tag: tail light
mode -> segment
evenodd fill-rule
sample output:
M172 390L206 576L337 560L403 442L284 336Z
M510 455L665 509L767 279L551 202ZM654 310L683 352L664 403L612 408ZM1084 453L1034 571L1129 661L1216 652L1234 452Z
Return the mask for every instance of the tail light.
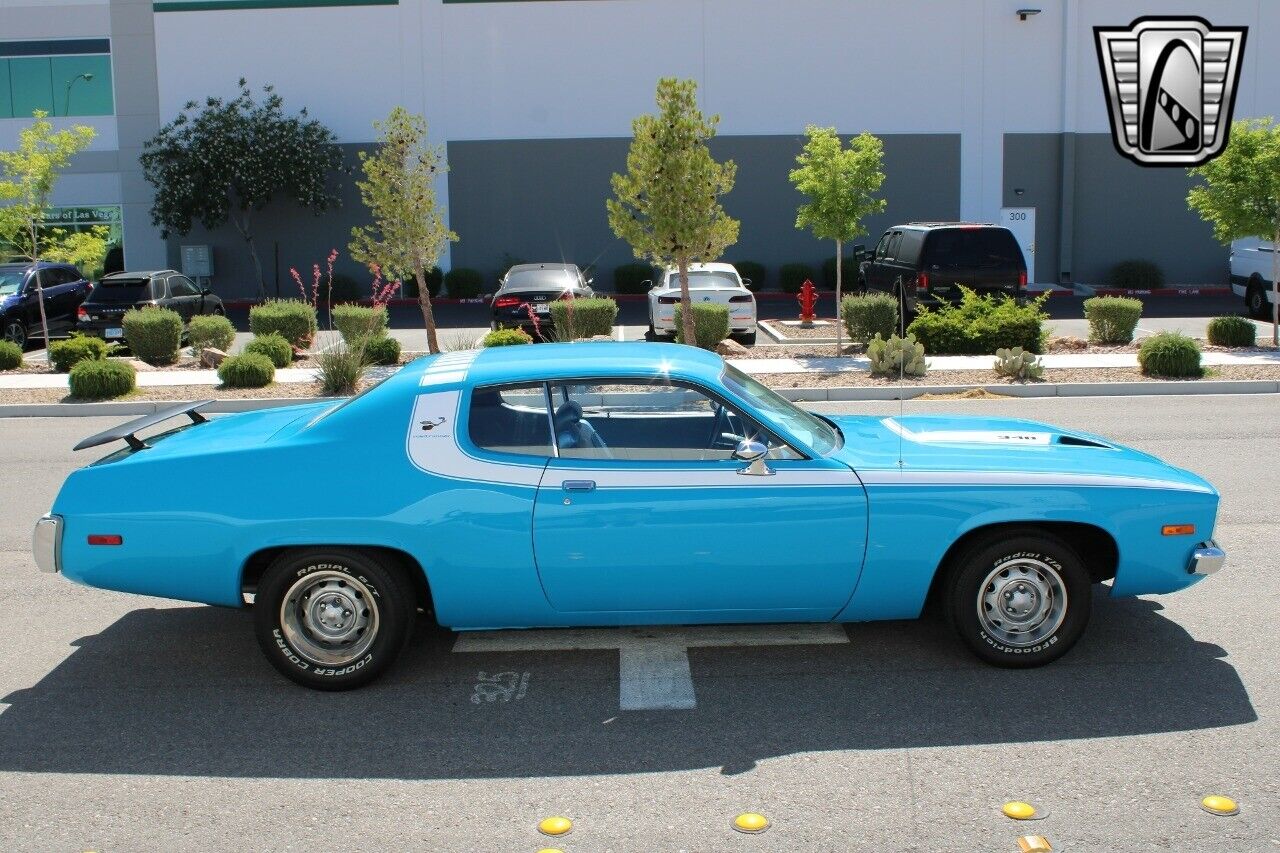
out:
M1019 272L1018 289L1025 289L1027 285L1027 272L1023 270Z
M927 291L929 285L928 278L928 274L924 272L918 272L916 279L916 287L917 291Z
M80 319L88 319L89 315L86 309L82 305L77 308L77 317Z
M680 296L661 296L657 298L659 304L670 305L676 304L680 302Z
M510 308L518 306L523 301L519 298L514 296L500 296L495 299L493 303L493 308Z
M730 298L730 303L749 303L753 301L753 296L746 294L742 295L737 295Z

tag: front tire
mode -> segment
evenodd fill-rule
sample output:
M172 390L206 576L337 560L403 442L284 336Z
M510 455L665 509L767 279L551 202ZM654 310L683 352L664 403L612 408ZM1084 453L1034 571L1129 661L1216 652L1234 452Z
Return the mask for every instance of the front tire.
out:
M1091 580L1079 556L1058 538L1033 531L1016 532L983 539L958 556L952 563L946 602L948 620L965 644L981 659L996 666L1015 668L1042 666L1065 655L1083 635L1091 611Z
M5 320L3 324L3 339L13 343L25 350L28 335L25 324L19 319L14 318Z
M408 641L416 612L413 592L402 573L382 559L357 551L337 548L287 552L271 563L260 581L254 605L256 637L269 662L290 680L312 689L336 691L356 688L371 682L392 665Z

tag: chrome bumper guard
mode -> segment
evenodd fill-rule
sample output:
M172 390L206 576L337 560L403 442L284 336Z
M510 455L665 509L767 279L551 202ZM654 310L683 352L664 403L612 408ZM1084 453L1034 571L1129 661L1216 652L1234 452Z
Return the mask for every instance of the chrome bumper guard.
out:
M1221 569L1226 557L1225 551L1219 548L1212 539L1201 544L1193 553L1188 569L1189 574L1205 576L1214 574Z
M33 535L33 552L36 563L41 572L56 573L61 571L61 552L63 525L63 519L58 515L47 514L37 522Z

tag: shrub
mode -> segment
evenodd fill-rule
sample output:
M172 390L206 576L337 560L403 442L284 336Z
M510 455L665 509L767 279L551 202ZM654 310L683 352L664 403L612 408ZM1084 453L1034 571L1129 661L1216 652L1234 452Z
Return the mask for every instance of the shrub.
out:
M641 263L629 263L614 268L613 275L614 289L617 294L642 294L647 292L651 285L645 282L652 282L655 275L653 268L647 264Z
M365 363L371 365L394 365L399 363L401 351L401 346L398 340L389 336L383 335L365 339L363 343L363 353Z
M877 334L887 338L898 330L898 301L892 296L885 293L871 293L863 296L852 295L843 297L841 304L841 319L849 336L853 340L866 344Z
M82 360L70 370L69 377L70 393L72 397L84 399L105 399L123 396L136 388L136 369L124 360Z
M275 366L269 357L260 353L247 351L239 355L228 357L219 366L217 372L219 378L225 386L232 388L260 388L270 384L274 379Z
M364 354L343 344L325 351L316 356L319 376L322 386L322 394L326 396L345 395L353 394L356 390L365 368Z
M557 337L562 340L573 340L601 335L611 336L618 312L618 304L612 298L580 298L569 300L558 300L550 303L550 312Z
M733 264L746 285L750 290L755 291L762 289L766 282L767 269L764 265L754 261L740 261Z
M1134 259L1122 261L1114 265L1109 272L1108 281L1110 287L1150 290L1163 287L1165 281L1162 269L1154 262Z
M979 295L963 286L960 304L931 308L923 307L908 329L931 354L994 354L997 349L1019 347L1031 353L1041 353L1047 334L1043 324L1047 317L1042 309L1047 294L1022 305L1007 295Z
M917 342L913 334L908 334L904 340L895 334L886 340L877 333L868 345L867 353L870 364L870 371L873 376L895 377L900 376L923 377L927 371L927 363L925 359L925 347Z
M321 295L325 297L331 305L346 302L352 302L365 298L368 294L354 277L340 273L335 273L332 277L331 285L327 286L322 283L320 290Z
M1084 303L1084 310L1090 326L1090 341L1101 344L1128 344L1133 340L1135 328L1142 314L1143 306L1141 301L1133 298L1104 296L1087 299Z
M201 315L192 318L188 326L188 341L198 356L204 348L215 348L225 352L229 350L235 339L235 328L224 315Z
M452 269L444 275L444 284L447 290L449 297L461 299L478 297L482 293L483 285L483 278L478 270L462 267Z
M858 280L859 270L858 260L854 255L844 256L842 267L842 290ZM836 284L836 260L833 256L824 260L822 267L822 276L825 289L834 291Z
M779 285L783 292L795 294L800 292L805 280L813 281L815 277L813 268L807 264L799 263L783 264L779 270Z
M155 364L169 364L176 361L182 338L183 322L178 312L154 306L141 309L130 309L124 315L122 323L123 331L129 348L135 356L144 361Z
M1144 340L1139 348L1138 359L1141 370L1146 375L1178 378L1187 377L1199 377L1203 375L1201 364L1201 351L1198 343L1193 339L1180 333L1167 331L1158 333Z
M1211 320L1207 329L1207 336L1209 343L1217 346L1234 347L1253 347L1256 343L1257 327L1247 318L1233 315L1216 317Z
M492 331L484 336L481 343L482 347L492 347L525 344L532 344L533 338L522 330L523 329L501 329Z
M23 352L21 347L10 341L0 341L0 370L12 370L21 366L23 361ZM50 347L51 358L53 349L58 344L55 344Z
M334 307L331 312L332 323L345 341L350 344L362 338L384 336L389 325L386 307L368 307L357 305L345 304Z
M1002 348L996 351L996 359L993 366L998 376L1009 378L1022 382L1043 377L1044 369L1040 359L1033 354L1025 351L1020 347L1009 349Z
M293 346L299 349L310 348L318 327L316 310L314 306L299 300L270 300L250 309L250 331L256 336L264 336L274 332L280 335Z
M77 364L83 361L100 361L107 357L109 346L104 340L96 337L74 334L69 339L52 342L48 348L49 357L56 371L61 372L68 372Z
M729 310L727 305L712 303L693 303L695 345L703 349L714 350L719 343L729 336ZM683 339L683 305L676 304L674 320L677 342L686 343Z
M284 368L290 365L293 359L293 350L289 342L276 332L267 335L257 336L246 345L243 350L243 354L255 354L265 356L273 364L274 368Z

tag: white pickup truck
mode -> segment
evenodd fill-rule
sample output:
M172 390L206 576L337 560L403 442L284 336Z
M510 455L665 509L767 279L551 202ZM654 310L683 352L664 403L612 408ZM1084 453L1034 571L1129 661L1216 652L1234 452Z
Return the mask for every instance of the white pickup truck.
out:
M1272 292L1272 268L1274 248L1272 242L1253 238L1246 238L1232 242L1229 261L1231 288L1236 295L1243 297L1249 314L1258 319L1271 319L1274 296Z

